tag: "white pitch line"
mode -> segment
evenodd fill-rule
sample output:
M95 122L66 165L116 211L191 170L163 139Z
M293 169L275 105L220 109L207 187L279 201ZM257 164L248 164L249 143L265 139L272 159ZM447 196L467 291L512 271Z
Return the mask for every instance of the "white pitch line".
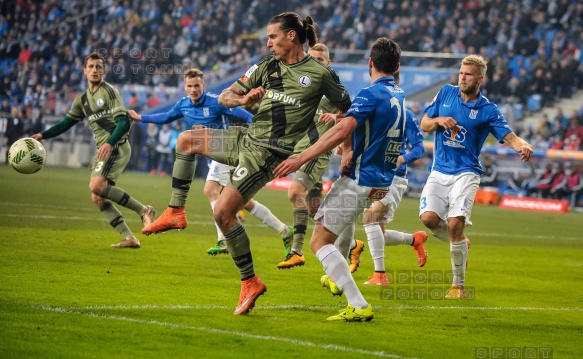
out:
M400 359L421 359L416 357L406 357L382 351L372 351L332 344L321 344L305 341L282 337L259 335L236 331L213 328L203 327L186 326L174 323L138 319L134 318L106 315L88 312L87 313L56 307L40 306L39 309L60 313L75 314L89 317L102 318L136 323L154 325L182 329L194 330L209 333L213 333L253 339L280 342L290 344L320 349L333 350L352 353L373 356Z
M534 239L551 240L559 240L578 241L583 240L583 236L581 237L553 236L517 234L497 233L473 232L467 232L468 235L473 236L507 238L524 238L526 237ZM47 219L70 220L95 220L96 217L63 216L43 215L32 215L3 213L5 214L0 214L0 217L19 218ZM188 225L195 225L214 226L214 222L209 220L210 221L188 221ZM253 224L245 222L244 227L254 227L252 228L260 227L264 229L265 225L261 223ZM123 220L133 222L141 221L139 219L126 216ZM201 218L210 218L210 213L208 217L203 215L193 215L188 217ZM357 226L356 231L365 231L361 226ZM313 225L308 225L309 229L313 227ZM65 208L63 207L54 207L57 208Z
M583 312L583 308L573 307L549 307L545 308L541 307L490 307L482 306L478 307L468 306L406 306L373 306L374 309L417 310L477 310L486 311L490 310L495 311L576 311ZM192 306L190 305L165 305L161 306L157 305L137 305L131 306L118 305L114 306L96 306L74 307L70 309L83 310L117 310L140 309L179 309L210 310L214 309L225 310L233 309L233 307L227 306L205 305ZM262 310L285 310L294 309L303 310L326 309L337 309L340 307L332 306L317 306L295 305L261 306L260 305L255 308Z

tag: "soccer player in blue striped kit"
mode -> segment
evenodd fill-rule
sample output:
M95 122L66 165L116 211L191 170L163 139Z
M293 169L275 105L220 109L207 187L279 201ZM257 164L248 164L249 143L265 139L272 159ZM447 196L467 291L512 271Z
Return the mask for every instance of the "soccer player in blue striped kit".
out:
M487 63L481 56L469 55L462 60L458 78L458 86L446 85L440 90L426 110L420 125L421 130L434 133L434 158L430 168L431 172L421 195L419 216L421 221L437 238L450 243L450 252L453 275L453 283L445 295L445 299L459 299L467 297L464 289L466 266L468 254L468 240L464 233L464 227L472 225L470 217L475 197L483 171L479 157L484 142L490 133L500 142L507 145L520 154L520 159L524 162L529 160L533 152L531 146L512 131L499 108L480 93L480 85L486 73Z
M320 280L324 286L331 281L346 295L349 305L338 314L327 318L332 321L370 321L374 316L372 309L360 292L351 274L348 264L343 256L333 244L343 231L352 226L357 217L376 200L383 198L388 191L395 173L403 139L403 127L405 122L404 91L394 82L393 74L398 71L401 52L398 43L386 38L379 38L372 44L368 65L372 85L360 91L352 103L350 108L338 124L327 131L315 144L299 155L283 161L273 172L278 177L283 177L297 170L303 164L343 143L343 158L341 168L342 177L335 182L315 216L316 224L310 243L310 247L322 264L326 275Z

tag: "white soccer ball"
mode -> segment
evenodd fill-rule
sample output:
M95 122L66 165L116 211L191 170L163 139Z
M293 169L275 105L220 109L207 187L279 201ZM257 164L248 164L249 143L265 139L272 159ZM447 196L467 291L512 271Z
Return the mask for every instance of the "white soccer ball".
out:
M23 138L16 141L10 148L8 154L8 160L11 166L17 171L24 174L32 174L37 172L42 169L46 159L46 152L44 146L38 141L32 138Z

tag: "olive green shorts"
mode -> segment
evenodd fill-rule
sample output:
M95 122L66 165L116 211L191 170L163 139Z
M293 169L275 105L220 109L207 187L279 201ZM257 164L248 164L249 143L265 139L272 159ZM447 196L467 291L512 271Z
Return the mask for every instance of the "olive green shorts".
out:
M131 157L131 147L129 141L126 139L113 146L110 157L106 161L102 161L95 158L92 165L91 172L91 177L100 176L106 178L111 184L115 184L116 179L120 176L125 169Z
M220 163L236 167L232 172L227 186L235 189L241 194L245 203L249 201L258 191L274 178L272 171L284 160L289 156L287 154L279 153L273 150L259 145L255 142L252 142L246 134L248 130L244 127L232 126L226 130L214 130L212 134L210 147L211 159Z

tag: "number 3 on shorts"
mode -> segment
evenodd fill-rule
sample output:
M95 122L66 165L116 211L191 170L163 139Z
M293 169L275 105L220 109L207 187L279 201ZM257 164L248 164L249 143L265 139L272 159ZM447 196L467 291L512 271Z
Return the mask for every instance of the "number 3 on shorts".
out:
M427 205L426 201L426 197L422 197L420 200L420 209L423 210Z
M104 163L104 161L99 161L96 166L94 171L96 172L100 172L102 170Z
M232 176L232 180L237 181L239 181L246 177L248 175L249 171L247 168L243 167L239 167L235 169Z

